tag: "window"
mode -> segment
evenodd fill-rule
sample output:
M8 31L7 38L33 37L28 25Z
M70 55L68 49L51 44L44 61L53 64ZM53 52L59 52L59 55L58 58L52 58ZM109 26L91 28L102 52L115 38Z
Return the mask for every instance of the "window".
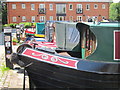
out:
M77 21L82 21L82 16L77 16Z
M66 4L57 4L56 6L56 10L57 14L65 14L66 12Z
M82 8L82 4L77 4L77 5L76 9L77 7L76 12L78 14L83 13Z
M90 4L87 4L86 6L86 10L90 10Z
M73 16L70 16L69 19L69 21L73 21Z
M39 4L39 8L45 8L45 4Z
M53 21L53 16L50 16L50 21Z
M16 22L17 21L16 17L11 18L13 19L13 22Z
M71 4L69 4L69 10L73 10L73 5Z
M65 21L65 16L57 16L56 20L57 18L57 21Z
M81 8L82 10L82 4L77 4L77 8Z
M35 10L35 4L31 4L31 10Z
M32 16L31 18L31 22L35 22L35 16Z
M105 4L102 4L102 9L105 9Z
M93 22L93 17L91 16L86 16L86 21L89 22Z
M22 9L25 9L26 8L25 4L20 4L22 5Z
M16 9L16 4L12 4L12 9Z
M98 9L98 5L96 4L94 4L94 9Z
M22 16L22 21L26 21L26 17L24 16Z
M40 16L40 22L45 22L45 16Z
M39 4L39 14L45 14L46 12L45 8L45 4Z
M53 4L49 4L49 10L53 10Z

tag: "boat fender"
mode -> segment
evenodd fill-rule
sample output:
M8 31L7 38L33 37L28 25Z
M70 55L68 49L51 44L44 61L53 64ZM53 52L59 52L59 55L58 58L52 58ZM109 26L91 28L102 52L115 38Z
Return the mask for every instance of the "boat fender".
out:
M10 60L13 64L17 64L21 66L21 67L25 67L25 64L21 61L19 59L18 55L16 53L12 53L11 56Z
M18 57L18 55L16 53L12 53L11 56L10 60L13 64L17 64L19 60Z

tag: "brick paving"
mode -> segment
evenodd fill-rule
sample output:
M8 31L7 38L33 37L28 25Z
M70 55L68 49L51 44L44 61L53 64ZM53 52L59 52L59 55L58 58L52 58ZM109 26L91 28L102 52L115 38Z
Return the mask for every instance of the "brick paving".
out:
M5 54L4 52L5 50L3 45L0 45L0 86L0 90L15 90L13 89L18 90L23 90L23 79L24 75L22 71L20 74L20 70L22 70L20 67L16 65L14 65L14 68L19 68L21 69L15 69L11 70L13 69L8 70L3 73L1 69L3 69L1 67L5 67L5 56L4 58ZM27 75L25 77L25 88L28 89L29 87L29 79ZM14 53L17 47L18 46L16 46L13 47L13 51Z

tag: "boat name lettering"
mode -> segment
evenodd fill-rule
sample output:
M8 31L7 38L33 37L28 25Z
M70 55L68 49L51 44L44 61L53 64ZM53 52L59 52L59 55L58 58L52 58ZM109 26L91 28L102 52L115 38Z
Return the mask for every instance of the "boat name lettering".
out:
M60 61L61 63L68 64L70 62L64 61L63 61L57 57L52 57L51 56L50 61L55 62L56 62ZM41 56L41 58L45 60L49 59L49 56L44 54L38 54L32 53L33 56Z

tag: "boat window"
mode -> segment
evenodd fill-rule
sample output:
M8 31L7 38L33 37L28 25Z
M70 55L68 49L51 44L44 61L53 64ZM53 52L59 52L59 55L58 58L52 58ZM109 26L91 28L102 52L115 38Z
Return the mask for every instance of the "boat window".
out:
M81 38L82 42L81 46L82 45L81 47L82 49L82 57L83 59L87 57L93 53L95 51L96 47L96 38L94 34L89 30L91 29L87 29L83 31L82 34L82 40Z

